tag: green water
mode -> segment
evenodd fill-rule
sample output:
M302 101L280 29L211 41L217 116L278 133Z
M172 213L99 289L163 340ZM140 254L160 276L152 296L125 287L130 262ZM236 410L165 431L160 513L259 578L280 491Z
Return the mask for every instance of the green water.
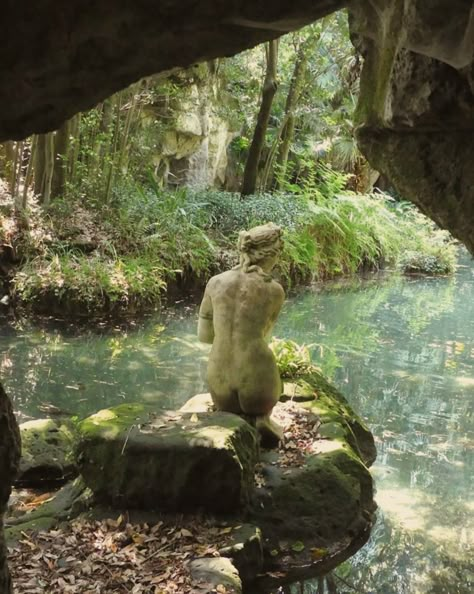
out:
M474 592L473 557L474 339L474 268L467 262L453 279L382 279L329 285L322 290L306 290L287 301L274 334L311 345L313 355L328 376L338 385L356 409L366 418L377 440L379 458L372 471L377 480L379 518L370 541L354 558L337 569L334 578L338 593L395 594L466 594ZM164 316L156 314L142 321L110 329L99 325L90 329L66 326L51 319L40 324L5 322L0 329L0 366L5 387L13 398L20 420L44 415L40 408L49 402L81 417L109 405L141 399L156 403L157 408L174 408L205 388L205 365L208 349L195 339L196 307L179 307ZM291 592L308 594L319 591L314 583L292 586Z

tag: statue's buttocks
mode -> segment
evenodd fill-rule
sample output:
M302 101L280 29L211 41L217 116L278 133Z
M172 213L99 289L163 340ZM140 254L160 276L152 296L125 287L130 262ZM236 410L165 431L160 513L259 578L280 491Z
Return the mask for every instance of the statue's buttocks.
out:
M208 283L201 306L198 333L201 340L212 344L208 368L208 382L213 401L218 409L267 419L281 394L281 383L275 359L267 344L267 340L284 300L284 290L269 274L276 262L281 249L281 228L270 224L241 233L239 237L239 247L241 254L241 264L236 268L213 277Z

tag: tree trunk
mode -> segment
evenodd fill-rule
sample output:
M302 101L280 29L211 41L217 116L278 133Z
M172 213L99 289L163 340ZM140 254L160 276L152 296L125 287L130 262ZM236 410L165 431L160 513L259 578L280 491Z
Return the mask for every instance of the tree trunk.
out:
M54 167L51 188L51 199L64 195L67 175L67 163L70 129L70 120L67 120L57 132L54 138Z
M20 170L19 163L21 159L19 155L22 149L22 143L18 142L15 142L13 154L13 158L10 179L10 192L14 200L16 195L16 190L18 178L18 171Z
M301 95L307 70L308 61L311 53L319 39L319 35L315 35L310 32L309 37L299 45L293 72L287 97L285 107L284 123L281 135L281 142L279 148L277 159L277 181L276 186L279 190L282 184L285 179L288 161L289 152L293 141L295 128L295 114Z
M117 158L118 145L120 134L121 123L120 119L120 115L122 104L122 94L118 93L115 98L116 103L115 106L115 116L114 120L115 126L113 140L112 142L111 155L104 198L105 204L109 204L111 198Z
M3 517L10 494L12 482L17 471L20 455L20 436L18 426L12 410L11 403L3 388L0 383L0 594L11 594L13 591L6 559L7 553L3 530Z
M132 86L132 95L129 104L129 108L128 108L121 140L117 168L119 174L125 174L127 169L126 162L127 164L126 155L128 148L128 143L131 125L135 112L135 111L139 89L139 83Z
M76 174L77 162L79 158L80 140L80 135L81 113L77 113L71 120L70 131L70 143L68 159L67 178L69 182L74 183Z
M37 137L35 157L34 168L34 193L40 196L42 195L43 187L43 183L45 164L45 148L46 134L38 134Z
M252 141L249 151L245 167L241 195L244 196L255 193L257 182L259 164L264 143L272 104L277 88L277 81L278 39L269 42L267 48L267 64L265 77L262 92L262 99L259 111Z
M37 149L36 152L34 182L34 192L40 197L40 201L44 206L48 206L51 196L51 189L54 167L54 133L50 133L38 135Z
M38 138L36 134L31 137L30 153L26 172L24 180L23 193L21 203L20 205L19 203L20 211L24 211L26 209L28 196L28 191L32 180L36 155L36 151Z

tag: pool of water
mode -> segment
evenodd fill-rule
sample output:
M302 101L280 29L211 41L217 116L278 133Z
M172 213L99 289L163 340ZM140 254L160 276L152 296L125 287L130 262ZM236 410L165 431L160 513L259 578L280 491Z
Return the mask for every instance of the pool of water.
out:
M376 438L379 456L373 470L377 482L378 520L369 543L352 559L334 571L334 586L339 594L470 594L474 593L473 540L474 496L473 492L474 406L474 267L467 261L454 278L396 278L334 283L319 289L305 290L289 299L275 328L275 335L309 345L316 361L368 423ZM0 327L0 367L4 384L13 399L20 420L42 416L50 404L82 417L106 406L138 399L156 403L157 408L175 408L194 394L205 390L205 367L209 347L196 342L196 307L182 306L168 312L112 328L100 324L87 329L48 319L40 324L21 321L3 323ZM310 582L290 588L297 594L327 591Z

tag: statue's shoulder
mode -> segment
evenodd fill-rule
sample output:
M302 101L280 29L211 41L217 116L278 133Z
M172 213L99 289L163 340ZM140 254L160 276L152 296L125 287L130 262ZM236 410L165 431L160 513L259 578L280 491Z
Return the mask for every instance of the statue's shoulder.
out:
M207 288L210 289L224 283L228 283L237 276L236 271L234 270L230 270L217 274L210 278L207 284Z
M270 284L269 282L269 286L273 294L278 297L284 300L285 298L285 292L281 284L277 281L273 279L272 280Z

